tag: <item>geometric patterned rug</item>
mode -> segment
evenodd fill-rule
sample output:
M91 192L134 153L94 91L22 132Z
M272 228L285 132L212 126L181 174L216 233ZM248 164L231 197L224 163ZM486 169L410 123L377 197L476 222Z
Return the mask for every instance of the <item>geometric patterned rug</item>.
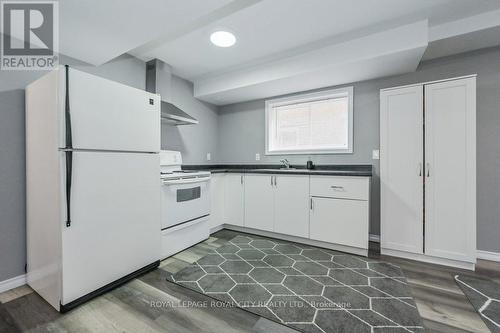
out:
M490 280L476 278L465 275L456 275L455 279L458 284L476 310L477 311L492 333L500 333L500 285Z
M214 251L176 273L167 277L167 280L199 292L218 300L243 309L303 332L326 333L377 333L424 332L422 321L403 273L397 266L367 258L291 242L252 235L244 236L238 235Z

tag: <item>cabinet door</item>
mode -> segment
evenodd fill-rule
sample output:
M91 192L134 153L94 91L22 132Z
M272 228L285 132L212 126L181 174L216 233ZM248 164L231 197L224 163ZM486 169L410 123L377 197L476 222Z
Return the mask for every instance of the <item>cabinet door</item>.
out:
M224 182L225 178L225 174L211 174L210 187L211 209L210 214L210 228L214 228L224 223L224 204L225 196L224 198L225 184Z
M309 176L299 175L277 175L275 183L275 210L274 231L279 233L309 238Z
M368 232L369 210L368 201L327 198L311 197L310 224L310 238L316 240L360 248L368 249Z
M273 231L274 227L274 190L273 179L274 175L254 174L246 174L245 179L245 227L253 228L261 230Z
M381 225L381 248L418 253L423 253L423 86L386 90L381 92L380 147Z
M224 204L225 218L224 223L241 226L245 225L244 224L244 178L243 174L233 174L231 173L226 175L224 196L225 198Z
M446 258L471 262L475 262L476 243L476 198L475 137L476 133L475 110L476 106L475 77L426 85L425 89L426 100L425 105L426 118L425 135L426 176L425 183L425 247L426 254Z

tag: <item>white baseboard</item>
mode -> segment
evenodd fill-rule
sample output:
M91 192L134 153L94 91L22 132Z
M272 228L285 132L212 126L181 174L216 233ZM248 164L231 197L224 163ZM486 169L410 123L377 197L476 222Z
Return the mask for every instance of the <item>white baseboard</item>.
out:
M212 234L221 230L224 229L224 225L222 224L211 228L210 230L210 234Z
M475 263L456 260L446 259L447 258L434 257L429 255L414 253L403 251L387 249L381 248L381 254L396 257L402 258L434 264L452 267L475 271Z
M368 248L360 248L331 243L324 242L296 236L292 236L268 231L261 230L245 227L232 225L228 224L224 224L224 229L225 229L259 235L267 237L275 238L293 242L305 244L318 247L321 247L337 251L345 252L367 257L368 255Z
M487 251L477 250L477 259L489 260L490 261L500 262L500 253L496 252L491 252Z
M373 234L369 234L369 241L373 242L380 243L380 236L378 235Z
M26 284L26 275L21 275L7 280L1 281L0 282L0 293L8 291L8 290L16 288Z

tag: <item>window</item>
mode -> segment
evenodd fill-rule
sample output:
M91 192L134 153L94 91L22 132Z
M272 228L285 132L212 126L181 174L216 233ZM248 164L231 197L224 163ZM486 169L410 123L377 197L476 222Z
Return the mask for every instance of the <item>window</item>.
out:
M344 88L299 95L266 101L266 154L319 154L352 153L353 135L353 87Z

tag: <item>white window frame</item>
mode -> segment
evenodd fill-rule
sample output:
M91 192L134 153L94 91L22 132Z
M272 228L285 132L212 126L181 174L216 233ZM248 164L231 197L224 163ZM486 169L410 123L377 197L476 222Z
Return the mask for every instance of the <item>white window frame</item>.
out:
M352 154L353 152L353 86L327 90L311 93L300 94L276 99L266 100L265 105L265 155L293 155L332 154ZM332 98L344 97L348 96L348 147L344 149L333 149L281 150L269 151L269 126L271 114L274 107L306 102L310 102Z

